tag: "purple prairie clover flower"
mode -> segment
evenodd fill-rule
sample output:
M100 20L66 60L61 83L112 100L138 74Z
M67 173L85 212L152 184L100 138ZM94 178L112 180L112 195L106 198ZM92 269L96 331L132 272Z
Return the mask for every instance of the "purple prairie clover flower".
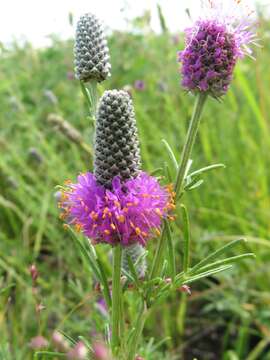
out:
M82 341L79 341L67 354L67 359L72 360L83 360L87 359L88 351L87 347L85 345Z
M93 345L93 351L94 359L97 360L111 360L110 352L106 345L102 342L98 341L100 342L95 342Z
M137 177L125 181L121 181L119 175L113 178L112 185L110 189L98 184L94 175L90 173L82 174L78 176L78 183L69 183L63 191L62 200L59 205L65 211L59 216L68 219L69 224L74 225L76 230L80 231L95 243L107 243L113 245L120 243L123 246L128 246L132 244L138 243L145 247L147 240L155 234L159 234L159 231L162 219L174 208L173 199L174 194L169 187L165 188L161 187L156 179L141 171Z
M96 307L99 311L104 317L108 317L108 309L104 298L102 296L96 303Z
M178 59L182 64L181 70L182 78L182 86L187 90L195 93L200 92L208 93L215 98L219 98L226 93L232 80L234 69L238 59L240 59L247 55L251 56L252 53L248 46L251 44L256 44L256 36L252 29L251 11L244 18L241 14L241 0L215 1L208 0L204 2L205 15L200 17L193 26L185 30L186 38L186 48L178 53Z
M134 83L134 88L139 91L144 91L145 89L145 82L142 80L136 80Z
M32 338L29 344L30 347L34 350L40 350L48 347L49 343L48 343L47 339L40 335L36 336L37 337Z

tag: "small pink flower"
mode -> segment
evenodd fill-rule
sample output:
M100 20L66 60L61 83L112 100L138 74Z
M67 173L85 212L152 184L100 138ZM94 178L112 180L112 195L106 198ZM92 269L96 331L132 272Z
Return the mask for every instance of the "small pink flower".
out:
M110 352L105 344L100 342L97 342L93 344L93 348L94 358L96 360L111 360Z
M31 339L29 346L34 350L38 350L43 349L47 347L48 347L48 341L43 336L39 335Z
M33 282L37 282L36 281L38 278L38 271L35 264L33 264L29 267L29 271Z
M55 348L59 351L67 352L70 348L69 344L64 336L59 332L55 330L52 335L52 342Z
M75 347L68 352L67 357L70 360L87 360L88 350L84 343L80 341L75 346Z
M182 285L179 289L180 292L183 292L189 294L187 295L191 295L191 288L187 285Z
M146 86L145 87L145 82L142 80L136 80L134 84L134 88L139 91L144 91Z

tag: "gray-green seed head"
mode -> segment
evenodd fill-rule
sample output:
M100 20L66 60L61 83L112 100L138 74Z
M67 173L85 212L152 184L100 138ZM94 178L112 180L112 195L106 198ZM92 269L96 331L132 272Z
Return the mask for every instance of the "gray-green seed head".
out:
M100 101L97 117L96 127L95 150L94 172L98 182L106 187L110 187L112 180L116 175L120 176L123 181L136 177L139 172L141 164L139 145L135 116L132 101L129 95L124 91L113 90L105 92Z
M111 90L104 93L100 101L97 117L96 127L95 150L94 173L98 182L105 187L110 188L112 180L116 175L120 176L123 181L136 177L140 171L141 163L139 144L134 110L131 98L126 91ZM127 256L130 256L135 265L136 259L146 251L140 244L136 244L123 248L122 267L129 272ZM147 266L144 258L141 263L136 268L139 276L143 277Z
M78 79L87 82L93 80L99 82L101 82L110 76L110 70L111 66L109 60L110 58L107 43L102 25L95 15L91 14L86 14L81 16L77 24L74 52L75 58L75 74Z
M145 276L146 268L146 261L144 257L140 259L138 264L136 264L137 260L145 254L145 248L140 245L140 244L136 243L134 244L124 248L123 250L122 263L122 268L128 272L129 272L128 257L131 259L137 272L137 274L139 278L143 278Z

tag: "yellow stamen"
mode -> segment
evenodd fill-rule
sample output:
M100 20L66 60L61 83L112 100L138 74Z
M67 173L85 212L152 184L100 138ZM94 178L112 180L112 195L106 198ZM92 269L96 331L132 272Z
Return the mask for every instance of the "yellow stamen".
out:
M75 230L76 232L80 232L82 228L82 225L78 223L76 224L75 225Z
M104 233L107 235L110 235L110 231L106 229L105 231L104 229Z
M160 209L158 208L156 208L155 211L157 215L162 216L162 213Z
M99 215L95 212L93 210L90 214L90 216L92 219L93 220L97 220L98 216Z
M125 222L125 218L124 215L119 215L117 218L117 219L120 223L124 223Z
M116 230L116 226L112 223L110 225L113 230Z

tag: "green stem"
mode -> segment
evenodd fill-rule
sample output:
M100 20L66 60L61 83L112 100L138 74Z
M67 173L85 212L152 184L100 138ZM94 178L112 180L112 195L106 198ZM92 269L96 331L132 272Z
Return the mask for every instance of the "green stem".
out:
M121 245L116 245L113 250L113 269L112 292L112 338L111 342L112 346L112 351L114 355L117 355L119 349L120 341L120 331L121 301L121 282L120 284L121 276L121 262L122 250Z
M83 81L80 81L81 89L84 96L85 97L88 109L88 110L93 121L93 123L95 123L97 107L98 98L97 89L97 82L92 80L89 84L89 90L88 88Z
M183 270L185 274L187 273L189 268L190 262L190 229L188 213L186 208L182 203L181 207L182 211L183 223L183 231L184 239L183 250L184 248L183 255Z
M165 229L167 241L168 248L168 252L170 268L170 273L172 280L173 281L174 281L176 274L176 269L175 254L174 247L171 230L169 222L166 218L164 222L165 224Z
M203 93L199 93L196 98L196 100L194 108L187 135L178 170L175 185L176 199L178 198L179 194L181 194L186 173L187 164L191 154L195 141L198 130L203 109L207 96L207 94Z
M161 235L159 239L158 246L154 257L153 264L150 274L150 279L151 279L155 278L158 274L160 270L161 266L162 258L164 251L164 250L166 243L166 234L165 227L163 227Z
M82 81L80 81L80 83L81 89L86 101L88 108L89 113L91 114L92 112L92 104L90 96L89 91L86 86L84 82Z
M178 169L175 186L176 197L176 201L182 190L188 161L190 157L198 130L203 109L207 96L206 94L200 92L197 96L187 136L183 151L181 156L181 160ZM160 270L161 264L163 257L164 250L166 242L165 227L163 227L162 233L160 237L157 249L154 257L153 264L150 274L150 280L157 276Z
M136 353L141 336L144 326L147 314L147 310L146 305L144 301L143 300L136 320L135 329L133 334L131 343L129 348L127 360L134 360L136 355Z

